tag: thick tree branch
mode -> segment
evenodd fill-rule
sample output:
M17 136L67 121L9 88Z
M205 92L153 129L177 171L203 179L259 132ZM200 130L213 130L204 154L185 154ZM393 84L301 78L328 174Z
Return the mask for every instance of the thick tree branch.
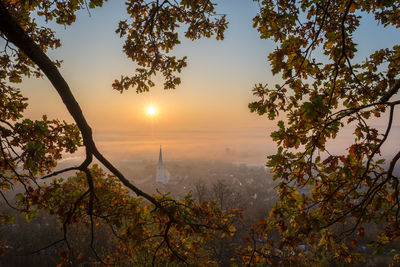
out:
M87 122L78 103L75 99L68 85L54 64L32 39L31 39L10 14L2 2L0 2L0 30L7 38L11 42L21 50L33 61L34 61L45 74L53 85L56 90L80 129L86 146L94 146L94 143L92 139L92 131Z
M387 179L388 181L391 177L392 179L394 168L397 162L400 158L400 150L394 157L390 163L390 164L387 174Z
M144 197L158 207L161 207L155 198L142 191L127 180L120 171L115 168L97 149L92 136L92 130L87 122L79 105L72 93L67 83L62 76L55 65L50 59L36 44L19 25L10 14L4 4L0 0L0 30L7 38L11 42L22 51L34 62L35 62L48 78L57 91L66 107L76 123L82 134L83 142L90 154L94 155L98 160L116 176L125 186L129 188L139 196Z
M390 90L383 96L381 97L380 102L384 103L385 102L389 101L389 99L399 91L400 87L400 79L398 80L396 80L394 84Z

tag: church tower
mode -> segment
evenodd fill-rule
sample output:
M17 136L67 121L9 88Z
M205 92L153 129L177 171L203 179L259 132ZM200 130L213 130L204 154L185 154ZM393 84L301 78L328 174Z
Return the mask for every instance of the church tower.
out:
M165 171L162 158L162 150L160 145L159 160L157 165L156 176L156 182L164 184L168 184L168 179L165 173Z

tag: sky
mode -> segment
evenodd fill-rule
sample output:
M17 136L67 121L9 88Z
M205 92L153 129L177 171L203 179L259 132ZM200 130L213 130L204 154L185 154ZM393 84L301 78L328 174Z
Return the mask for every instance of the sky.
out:
M277 46L271 40L260 40L256 30L252 28L252 19L258 10L258 3L248 0L219 1L218 11L227 15L229 26L223 42L212 39L204 39L197 41L183 40L173 53L179 56L188 56L188 66L181 75L182 83L176 90L162 90L162 79L156 78L156 86L146 93L138 94L133 90L121 94L110 87L115 78L134 73L136 65L127 59L122 52L123 41L115 32L118 21L124 17L124 1L113 1L105 4L103 8L92 10L90 15L85 11L80 11L76 22L71 26L65 28L58 25L51 25L61 39L63 47L48 53L51 58L64 60L60 72L69 84L83 111L94 131L94 137L101 151L106 155L116 159L157 158L159 145L163 146L165 158L177 160L188 157L193 158L200 157L217 158L261 164L265 163L267 154L273 154L276 148L269 136L276 123L250 112L247 106L249 102L257 99L252 96L251 89L255 83L273 84L281 82L279 76L273 77L266 56ZM44 114L48 114L50 118L57 118L72 121L56 92L45 78L43 79L25 79L22 88L23 92L29 99L29 106L26 115L32 118L39 118ZM374 50L400 43L400 35L394 29L376 30L376 23L370 18L365 18L361 27L355 35L359 51L358 59L363 59ZM346 130L336 144L352 140L351 130ZM157 108L156 116L151 117L146 114L146 109L150 104ZM399 136L399 128L395 127L394 136ZM399 144L395 137L391 142Z

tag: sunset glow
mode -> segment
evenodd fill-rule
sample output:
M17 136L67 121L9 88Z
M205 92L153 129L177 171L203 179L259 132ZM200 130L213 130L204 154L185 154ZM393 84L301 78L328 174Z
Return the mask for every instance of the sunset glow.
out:
M209 159L211 155L223 157L237 157L237 161L265 164L265 155L276 153L276 148L269 136L271 131L275 131L276 123L249 111L248 104L258 99L251 93L255 82L267 83L271 86L282 83L280 76L271 74L264 55L274 51L274 45L259 38L259 33L251 27L253 17L259 10L258 2L236 1L220 1L219 9L229 15L230 24L228 40L221 42L212 38L198 42L186 41L182 38L182 45L176 52L178 57L188 56L188 67L179 75L183 83L174 90L163 90L163 81L161 77L155 79L156 86L148 92L136 94L134 89L121 94L112 89L111 82L122 75L135 75L135 65L122 54L121 40L114 32L116 18L108 14L123 14L126 10L125 1L113 1L101 8L91 10L92 17L83 14L73 26L59 32L65 46L52 52L55 58L64 60L62 72L68 74L67 82L72 84L74 91L95 134L105 140L104 146L117 160L121 159L120 151L127 151L127 159L147 157L154 160L154 151L159 149L160 143L168 145L178 159L186 157L200 157ZM23 95L29 99L29 105L26 111L26 116L33 120L40 120L45 113L50 117L73 122L62 101L50 83L45 79L24 79L21 87ZM399 43L400 36L395 29L387 27L376 32L376 25L366 17L367 24L354 33L364 49L378 50L382 46L392 47ZM348 128L330 148L338 152L348 147L353 138L354 128ZM393 154L400 141L397 137L400 132L399 121L394 121L396 134L390 135L392 144L388 146L389 154ZM376 121L375 125L383 125L388 118L381 117L382 121ZM77 52L75 46L77 41L82 44ZM375 29L374 34L375 38L371 38L371 28ZM369 53L364 53L361 58L367 57ZM45 98L47 105L42 105ZM231 153L227 154L227 147Z
M156 115L157 111L157 109L153 106L148 106L146 110L146 111L149 116L153 116Z

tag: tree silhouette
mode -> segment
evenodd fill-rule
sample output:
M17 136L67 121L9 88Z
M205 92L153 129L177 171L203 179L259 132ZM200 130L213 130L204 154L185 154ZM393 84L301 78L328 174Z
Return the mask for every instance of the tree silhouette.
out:
M388 159L381 158L382 148L392 131L400 84L400 45L380 49L361 62L356 60L357 48L353 36L365 14L373 15L381 27L400 27L400 1L351 0L325 1L266 1L259 1L260 12L254 19L254 26L265 39L272 38L279 45L269 56L273 74L281 74L284 83L273 86L258 84L252 90L259 100L249 104L250 110L273 120L280 116L285 118L271 136L278 146L277 153L269 157L268 166L280 182L278 186L279 199L269 216L261 220L252 228L241 255L244 263L249 265L265 262L278 265L308 265L326 260L353 263L363 258L355 249L370 224L376 224L381 231L372 243L377 250L400 237L399 216L400 212L399 177L393 172L400 157L400 150ZM60 62L49 58L45 53L62 45L51 28L36 25L35 16L64 25L73 24L78 10L101 7L105 0L0 0L0 36L6 43L0 54L0 181L2 201L31 220L40 210L56 215L61 223L63 236L42 249L63 243L67 249L60 254L67 265L75 263L83 256L70 242L69 231L75 225L85 226L89 234L88 245L97 261L106 264L129 262L133 264L165 264L170 261L207 266L214 264L203 245L216 234L231 236L236 229L229 223L234 213L226 214L212 202L196 203L189 194L184 200L175 200L168 196L151 196L134 185L100 153L92 136L92 131L70 89L58 69ZM138 92L148 91L154 84L151 77L160 72L165 79L164 88L171 89L181 83L177 75L186 65L186 58L177 58L168 54L179 42L178 27L186 25L185 37L193 40L214 35L221 40L227 25L224 16L216 15L213 3L208 0L155 1L131 0L126 2L129 19L120 22L116 31L124 41L123 52L139 66L134 75L117 78L112 86L120 92L132 88ZM28 102L15 86L25 76L40 77L44 75L51 81L76 124L69 124L43 116L43 120L33 121L22 116ZM354 141L343 153L335 154L328 150L328 144L348 125L354 127ZM103 255L96 250L95 234L97 225L107 227L115 238L115 248ZM66 153L74 153L81 145L85 150L85 160L79 165L54 172L57 161ZM17 185L23 192L17 195L17 203L13 203L4 193ZM387 116L385 130L373 126L373 118ZM60 174L74 171L75 175L67 180L57 179ZM1 223L12 222L12 217L7 214L0 214ZM98 160L110 174L91 163ZM0 241L0 254L6 246Z
M243 254L245 260L250 262L265 261L290 265L309 265L327 259L353 263L362 258L352 247L356 247L358 240L364 236L369 224L378 224L381 231L374 242L377 248L398 239L400 233L399 214L400 210L399 191L399 176L394 174L394 169L400 157L400 150L388 159L382 158L382 147L391 133L396 107L400 102L397 97L400 86L400 46L396 45L391 48L383 48L374 52L366 60L356 60L357 47L353 35L360 25L362 16L372 15L381 27L400 27L400 1L264 1L260 2L260 11L253 21L262 38L272 38L279 45L268 57L274 74L281 74L284 83L271 86L259 84L252 89L259 100L249 104L250 110L273 120L280 114L286 120L278 122L278 129L270 135L279 147L276 154L269 157L268 165L280 183L277 188L281 197L269 217L259 222L248 241L254 247ZM335 154L326 146L348 125L354 128L354 142L341 153ZM373 117L387 117L385 129L374 127ZM279 231L280 238L272 238L272 229ZM337 224L344 227L339 231ZM305 251L298 248L308 247Z
M219 232L230 235L235 230L229 224L229 218L233 215L223 213L212 203L195 203L190 195L179 201L166 196L151 196L134 185L100 153L92 136L92 130L85 118L67 83L58 70L61 62L52 60L45 54L47 50L58 48L61 44L51 29L37 25L34 16L42 16L46 22L54 20L57 24L70 25L75 21L77 10L101 7L106 1L101 0L37 1L13 0L0 0L0 37L6 41L0 56L0 81L1 91L0 138L1 194L6 204L24 214L29 221L41 209L56 215L62 224L63 237L41 249L45 249L63 242L67 249L60 254L66 264L72 264L83 257L69 242L68 231L74 223L85 226L90 230L90 247L97 261L106 264L125 261L135 262L144 253L151 255L150 260L153 265L159 262L175 260L189 264L194 261L200 265L208 265L212 263L200 245ZM165 77L164 89L175 88L181 81L176 75L186 64L186 58L178 59L168 54L179 42L177 30L183 24L187 25L185 37L193 40L214 35L221 40L226 27L225 16L216 16L213 3L206 1L126 1L129 19L120 22L116 31L125 41L123 48L126 55L140 66L133 77L122 77L114 82L113 87L121 92L132 86L138 92L146 91L155 84L150 79L158 72ZM27 105L27 99L22 96L19 90L9 85L21 82L23 75L37 77L46 76L57 91L76 124L50 120L45 115L41 121L33 121L23 117L22 113ZM95 246L95 232L97 225L108 225L118 241L114 251L101 256ZM63 153L73 153L81 146L85 147L86 155L81 164L57 171L53 171ZM15 184L23 187L23 193L18 195L18 201L16 206L3 194L3 190L13 189ZM75 170L75 176L65 181L55 177ZM96 158L112 175L107 174L91 162ZM6 214L1 214L2 222L9 222L13 219ZM121 184L136 194L139 198L133 197ZM44 184L40 181L52 179L51 183ZM142 197L151 204L141 202ZM0 242L2 252L5 246Z

